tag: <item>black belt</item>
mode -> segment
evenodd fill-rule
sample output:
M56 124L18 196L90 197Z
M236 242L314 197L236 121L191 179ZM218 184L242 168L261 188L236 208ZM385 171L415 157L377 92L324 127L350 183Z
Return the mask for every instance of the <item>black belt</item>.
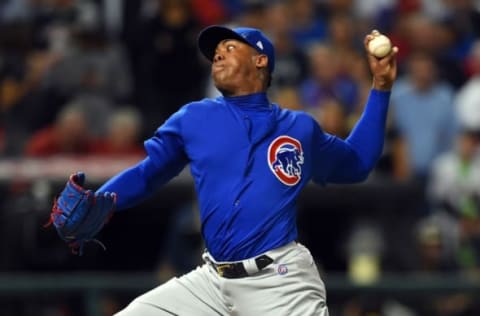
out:
M247 271L244 266L243 262L225 263L215 263L211 261L210 262L213 267L221 277L230 278L241 278L249 276ZM273 259L266 255L262 255L254 259L257 267L259 271L263 269L274 261Z

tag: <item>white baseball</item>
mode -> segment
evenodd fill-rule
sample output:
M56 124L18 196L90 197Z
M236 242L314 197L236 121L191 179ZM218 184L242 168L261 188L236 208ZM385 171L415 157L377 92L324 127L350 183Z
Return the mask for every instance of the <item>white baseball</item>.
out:
M382 34L378 34L380 35L376 35L373 39L369 41L368 46L370 53L379 58L381 58L387 55L388 55L392 48L391 42L389 38Z

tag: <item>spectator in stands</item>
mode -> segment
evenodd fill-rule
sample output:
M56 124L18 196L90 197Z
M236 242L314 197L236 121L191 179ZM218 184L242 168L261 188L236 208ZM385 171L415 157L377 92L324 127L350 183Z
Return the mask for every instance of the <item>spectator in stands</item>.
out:
M455 241L458 236L458 231L455 226L455 222L449 217L439 213L421 218L413 230L415 246L413 265L411 270L415 272L419 272L428 274L432 274L448 272L450 273L458 271L458 266L455 259L455 249L456 245Z
M349 132L347 116L343 105L336 99L325 99L320 106L312 109L310 111L313 116L319 123L323 130L328 133L344 138L348 135Z
M397 176L406 179L426 180L432 161L440 154L450 149L456 132L456 125L453 106L453 89L449 84L442 81L437 77L437 67L431 55L418 52L409 57L407 70L406 74L401 77L392 91L391 99L392 113L392 121L404 144L399 146L403 149L395 152L399 157L394 161L407 166L404 170L405 174Z
M354 17L344 14L333 14L328 21L328 28L327 39L332 48L342 61L339 72L344 73L348 73L350 64L348 61L354 56L362 52L362 42L358 41L356 26L356 21ZM363 56L361 56L364 64L365 62Z
M433 209L437 213L455 220L458 235L454 236L458 246L455 250L457 262L463 270L480 272L480 126L474 128L462 123L462 129L458 137L455 149L438 157L434 162L431 176L429 183L429 195Z
M91 141L88 134L88 128L83 110L74 105L68 105L60 111L54 124L43 129L33 134L31 138L26 145L25 154L31 157L47 157L57 155L79 155L88 153L91 146Z
M105 116L115 102L123 102L131 97L132 83L128 65L120 45L107 37L98 10L98 6L90 1L80 2L68 1L54 1L51 8L48 4L43 3L39 14L47 20L39 22L45 44L45 51L57 57L56 62L45 72L45 76L41 78L39 97L29 103L29 107L24 110L25 114L35 117L36 122L34 131L51 124L55 119L57 112L68 102L80 103L86 107L90 107L86 112L90 131L93 135L98 136L105 132L104 128Z
M413 230L415 243L414 262L412 273L425 275L433 277L446 274L451 275L458 275L461 271L454 252L458 238L458 232L455 221L440 212L434 212L434 213L421 219ZM460 290L455 292L439 293L434 292L428 293L414 303L416 315L431 315L462 316L477 315L479 311L479 304L473 295Z
M285 2L277 2L270 5L265 14L266 26L265 30L275 44L275 74L272 79L272 85L270 90L273 95L284 88L289 88L296 89L307 74L307 58L303 50L296 46L291 35L293 24L292 15L289 9L289 5Z
M292 14L291 18L294 23L291 35L297 47L304 49L314 42L321 41L325 39L327 35L327 26L325 21L319 17L317 9L317 3L312 0L288 0L289 10Z
M480 128L480 39L478 39L471 48L468 58L467 65L470 76L469 80L458 90L456 97L456 110L461 122L471 128Z
M428 180L427 191L432 213L420 222L419 231L423 246L419 249L418 254L424 269L433 272L457 271L478 274L480 270L480 135L480 122L478 113L480 105L475 99L476 91L472 89L474 78L462 91L457 97L455 107L459 127L454 146L450 151L442 154L433 161L431 174ZM425 301L420 312L426 314L467 315L478 315L480 306L474 297L461 293L454 295L437 296Z
M220 24L224 23L227 19L227 9L225 5L222 0L192 0L191 3L193 12L196 18L201 25L205 27L209 25Z
M340 61L332 47L326 44L317 43L308 48L308 55L310 67L310 75L300 84L300 93L303 104L306 108L319 107L325 100L333 98L339 100L344 107L345 113L350 114L357 104L358 92L358 88L353 80L340 72Z
M262 29L266 30L268 26L266 15L268 12L270 4L266 1L262 0L242 0L241 9L242 10L232 17L230 24L236 25L240 25L250 27Z
M142 121L141 115L134 107L124 107L116 110L109 119L107 125L107 133L106 137L99 140L94 143L92 149L92 154L107 155L144 155L145 153L140 140Z
M443 65L437 69L437 74L439 78L449 83L455 88L462 84L465 80L465 75L462 67L461 58L457 51L460 39L456 33L445 23L434 19L419 12L414 12L407 15L401 15L397 17L397 23L395 35L392 36L392 40L397 44L397 42L404 48L403 57L406 57L418 51L422 51L430 55L437 65ZM404 64L405 58L401 58L401 63Z
M291 35L293 26L292 13L289 11L290 7L286 2L275 2L268 7L265 14L265 30L275 44L275 74L272 79L272 85L270 90L273 95L283 88L289 88L296 89L300 83L307 75L307 59L303 51L295 44Z
M189 0L156 0L157 7L148 18L144 18L140 16L136 16L136 26L131 28L127 39L127 43L135 78L135 101L142 113L144 122L142 134L150 136L162 121L177 110L182 105L193 99L198 99L204 96L206 73L206 65L200 57L196 47L196 38L200 29L200 25L193 14Z
M34 30L27 22L13 22L0 25L0 119L5 128L6 138L5 153L9 156L19 155L23 150L24 143L31 132L36 130L45 122L44 118L48 116L49 111L38 111L46 103L41 94L41 87L43 78L48 71L58 60L58 56L45 51L34 49Z
M388 31L384 27L388 25L392 22L391 16L388 16L390 12L398 10L396 0L358 0L353 2L353 8L352 10L356 17L361 22L360 25L362 27L369 27L373 25L382 32ZM385 20L390 17L390 21Z
M105 97L118 102L125 102L130 98L132 89L132 80L129 67L123 51L121 47L107 38L105 33L99 21L85 22L80 21L72 26L73 37L71 45L62 58L49 73L45 83L48 88L54 90L54 92L67 99L74 97L80 94L87 93Z
M416 255L417 263L413 272L435 276L444 274L453 275L457 275L460 271L459 266L451 252L452 248L452 240L457 232L448 219L433 215L425 218L420 221L415 230L417 244ZM418 315L430 315L463 316L478 315L480 306L474 295L460 290L461 291L442 293L431 293L425 296L415 304L415 309Z
M446 6L445 15L442 20L448 28L455 34L456 39L455 56L460 60L466 56L471 45L474 40L480 38L480 13L477 1L469 0L460 0L456 1L450 0L448 1L443 1Z
M301 102L299 92L297 88L293 86L284 86L284 87L277 89L275 93L272 96L271 100L285 108L293 110L304 110L303 106Z
M89 135L95 138L103 137L107 133L108 127L106 122L109 121L116 110L116 104L114 104L113 100L107 96L100 95L96 93L90 93L86 91L78 94L68 101L68 104L74 104L83 110L88 127L89 127Z

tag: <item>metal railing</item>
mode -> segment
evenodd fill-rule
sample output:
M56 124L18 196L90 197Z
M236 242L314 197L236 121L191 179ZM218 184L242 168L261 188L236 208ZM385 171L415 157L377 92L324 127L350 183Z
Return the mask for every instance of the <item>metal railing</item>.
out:
M25 297L38 294L73 294L78 295L82 298L87 316L100 316L100 301L103 295L111 292L128 294L139 293L149 290L162 283L165 280L160 280L152 273L114 273L86 272L84 273L40 274L18 273L0 274L0 298ZM464 275L460 276L444 275L388 275L371 284L365 285L354 283L344 275L335 274L326 276L325 281L329 295L357 295L355 294L382 296L413 296L418 297L424 295L456 293L468 293L480 298L480 279Z

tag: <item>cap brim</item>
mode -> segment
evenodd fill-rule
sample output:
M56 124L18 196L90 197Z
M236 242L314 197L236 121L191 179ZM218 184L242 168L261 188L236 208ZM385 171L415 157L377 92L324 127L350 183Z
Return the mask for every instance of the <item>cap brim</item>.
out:
M218 44L222 41L226 39L235 39L244 42L248 44L244 38L232 30L223 26L216 25L205 28L201 33L198 38L198 46L203 55L209 60L212 61L214 57L216 48Z

